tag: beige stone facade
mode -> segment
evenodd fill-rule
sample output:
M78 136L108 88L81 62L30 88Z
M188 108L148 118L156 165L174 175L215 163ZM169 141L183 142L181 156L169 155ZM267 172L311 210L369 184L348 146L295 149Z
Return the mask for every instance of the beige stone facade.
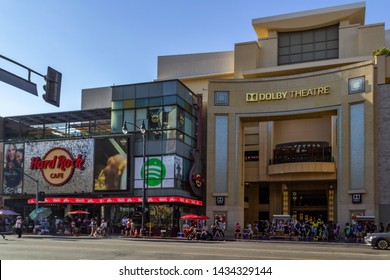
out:
M258 37L255 41L236 44L233 52L172 56L159 58L159 80L178 78L196 93L202 94L205 110L204 124L207 129L205 147L207 183L206 196L206 215L213 217L220 214L224 217L228 231L232 231L237 221L242 225L264 219L271 220L274 214L288 214L299 220L309 220L315 218L337 221L341 224L351 221L357 215L374 216L377 222L390 222L390 190L386 187L387 149L378 147L389 143L382 133L390 133L386 119L388 105L381 103L389 92L390 63L389 58L381 57L377 60L372 57L372 51L387 45L384 23L365 25L365 2L328 8L257 19L251 21ZM191 64L191 71L177 71L182 68L188 69Z

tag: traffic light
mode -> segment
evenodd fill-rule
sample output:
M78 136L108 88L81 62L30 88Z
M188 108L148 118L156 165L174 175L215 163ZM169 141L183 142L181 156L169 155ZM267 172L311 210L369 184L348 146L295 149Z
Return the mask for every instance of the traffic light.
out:
M45 77L46 83L43 87L45 91L45 94L43 94L43 98L46 102L56 106L59 107L60 102L61 82L62 78L62 74L54 69L50 67L49 66L47 70L47 74Z
M39 192L38 193L38 201L42 201L41 202L45 201L45 192L41 191Z

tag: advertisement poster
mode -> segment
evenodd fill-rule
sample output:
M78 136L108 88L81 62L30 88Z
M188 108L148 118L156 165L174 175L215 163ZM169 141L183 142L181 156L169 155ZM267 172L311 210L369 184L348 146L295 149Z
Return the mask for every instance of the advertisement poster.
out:
M4 165L3 163L4 168L3 189L3 194L21 194L23 191L23 187L24 153L24 144L11 143L4 145Z
M127 190L126 184L127 180L127 139L121 137L119 138L113 138L95 139L95 169L94 174L95 178L94 183L94 190L100 191Z

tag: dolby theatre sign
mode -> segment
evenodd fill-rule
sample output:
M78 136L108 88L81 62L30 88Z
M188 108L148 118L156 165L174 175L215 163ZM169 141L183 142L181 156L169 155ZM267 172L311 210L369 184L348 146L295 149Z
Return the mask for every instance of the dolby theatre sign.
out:
M269 92L254 92L246 93L246 102L255 102L270 101L279 100L294 99L311 97L318 96L328 95L330 92L330 86L322 86L318 87L296 90L279 91Z

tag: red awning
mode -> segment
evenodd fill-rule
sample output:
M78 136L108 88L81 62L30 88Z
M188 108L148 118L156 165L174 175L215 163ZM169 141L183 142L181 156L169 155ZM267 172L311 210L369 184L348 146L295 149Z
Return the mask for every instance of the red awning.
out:
M107 204L130 203L142 203L142 197L108 197L104 198L84 197L46 197L44 202L38 202L41 204ZM179 203L200 206L202 206L202 201L183 197L175 196L161 196L157 197L148 197L147 200L148 203ZM36 204L36 198L27 200L28 204Z

